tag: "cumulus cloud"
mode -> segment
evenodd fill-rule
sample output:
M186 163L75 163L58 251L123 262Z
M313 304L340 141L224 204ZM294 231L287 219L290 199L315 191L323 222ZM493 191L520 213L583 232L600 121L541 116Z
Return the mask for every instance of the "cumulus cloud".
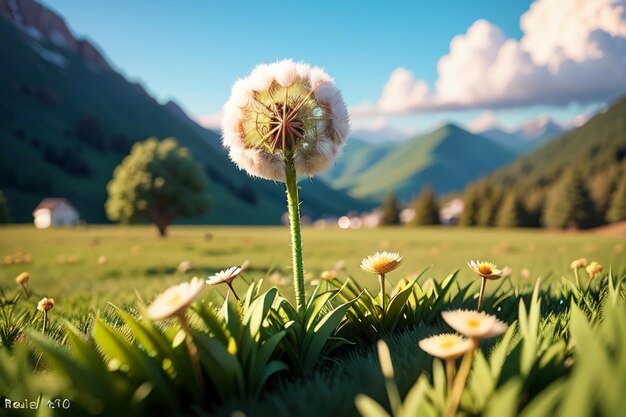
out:
M626 0L536 0L521 18L522 37L519 41L507 38L498 27L485 20L478 20L464 34L457 36L451 41L449 53L438 61L438 78L435 91L429 94L428 85L403 68L396 69L390 76L376 105L362 105L353 109L353 117L381 114L398 114L418 111L480 108L491 109L543 104L562 105L573 102L583 103L609 99L626 92Z

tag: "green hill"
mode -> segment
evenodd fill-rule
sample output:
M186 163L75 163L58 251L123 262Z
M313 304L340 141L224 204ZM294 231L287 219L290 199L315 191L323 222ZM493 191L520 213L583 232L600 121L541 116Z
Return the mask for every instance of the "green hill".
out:
M213 197L213 207L207 215L191 220L195 222L234 224L276 224L285 210L283 187L272 182L252 179L232 165L221 145L218 134L200 127L190 119L174 104L160 105L140 85L130 82L107 65L86 55L83 42L79 54L40 35L35 37L16 27L11 20L0 14L0 55L4 57L0 72L0 187L6 193L14 222L32 221L31 211L43 197L66 197L79 209L82 218L89 222L98 223L106 221L103 205L106 198L105 186L110 179L114 168L125 156L133 143L151 136L162 138L174 136L203 164L211 181L210 190ZM319 180L306 180L301 191L303 214L315 218L326 215L334 215L365 208L364 203L333 190Z
M380 199L393 190L401 200L408 200L416 196L424 185L430 184L438 194L462 190L469 181L473 180L514 159L514 153L480 136L470 133L455 125L449 124L427 134L417 136L407 141L389 148L372 145L368 147L358 143L361 151L345 155L348 161L340 162L344 170L332 180L332 185L338 188L347 189L352 195L360 198L367 197ZM356 171L360 175L352 175Z
M331 183L340 179L357 175L365 171L378 162L394 149L397 144L388 142L377 144L372 143L356 138L350 138L342 153L337 159L334 165L327 172L322 175L323 178Z
M543 187L553 183L566 171L573 168L583 171L585 175L589 176L606 169L610 166L620 162L626 158L626 97L623 97L604 111L595 116L582 126L572 130L531 153L494 172L488 179L507 186L518 186L524 188Z
M485 201L477 218L474 211L467 215L467 224L484 224L479 218L495 218L499 205L499 199L504 193L520 195L526 213L521 225L528 226L553 226L557 224L558 212L566 209L560 207L578 207L560 227L588 227L592 225L615 220L609 213L615 200L620 183L626 177L626 97L619 100L581 126L548 143L530 154L526 155L468 186L465 193L466 201ZM582 186L571 179L582 178ZM585 205L589 197L594 205ZM591 220L578 222L583 218Z

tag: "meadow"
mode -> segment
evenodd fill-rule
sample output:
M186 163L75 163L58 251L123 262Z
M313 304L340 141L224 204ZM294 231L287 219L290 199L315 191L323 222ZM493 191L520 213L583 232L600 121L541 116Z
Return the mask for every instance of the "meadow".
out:
M626 292L624 237L592 233L574 233L525 230L393 227L353 230L304 228L303 233L308 306L301 314L294 309L287 227L173 227L167 239L158 238L153 227L88 226L68 229L36 230L29 226L0 227L0 284L1 294L0 397L15 399L43 397L43 401L72 401L68 409L45 410L52 415L308 416L339 415L370 417L425 415L500 416L626 416L619 394L625 386L626 355L614 347L626 343L626 321L623 302ZM487 285L484 312L497 316L508 329L501 337L483 340L460 360L459 376L467 362L473 369L459 396L458 414L448 408L455 390L447 387L443 364L417 347L420 340L450 330L440 313L458 308L475 309L480 280L465 263L472 259L487 259L507 268L507 276ZM145 305L170 286L198 277L203 278L246 260L251 265L232 284L244 300L224 299L226 286L211 286L188 311L189 324L146 320ZM398 269L387 275L389 294L381 306L377 278L359 268L362 259L377 251L398 251L404 258ZM582 257L601 263L605 270L592 279L581 269L578 281L570 266L571 260ZM34 307L43 296L55 298L48 326L42 333L42 314ZM29 272L28 288L36 295L10 303L13 296L23 291L14 281L20 272ZM322 271L336 269L337 277L328 283L319 279ZM12 408L7 415L28 416L37 414L32 410ZM177 268L183 260L191 263L187 272ZM391 354L376 343L385 340Z
M134 302L137 292L148 300L168 286L194 276L205 277L223 269L250 261L251 267L244 277L250 281L266 276L266 286L274 285L287 289L291 288L289 233L287 227L226 227L174 226L167 239L158 239L152 226L119 227L115 226L93 226L77 228L41 230L28 226L0 227L0 255L4 258L23 253L32 255L30 264L4 264L0 266L0 288L15 288L14 278L23 271L30 272L33 290L43 296L52 296L58 299L58 310L64 310L64 300L81 302L82 307L103 308L108 301L121 305ZM625 240L622 236L607 236L590 233L573 233L515 229L418 228L388 227L373 229L343 230L336 228L321 229L307 228L303 230L305 266L308 281L318 279L321 271L333 269L340 260L344 267L341 276L351 276L368 289L375 289L378 281L359 269L359 264L363 258L376 251L394 251L404 256L404 261L395 274L388 278L393 282L428 268L427 276L442 277L460 268L459 279L463 282L474 278L465 263L473 259L489 259L501 266L510 266L514 279L533 283L538 276L558 278L570 273L569 262L583 256L619 271L626 269ZM177 266L184 260L191 261L191 269L185 273L177 271ZM235 282L235 288L247 286L244 282ZM98 258L106 256L106 263L98 264Z

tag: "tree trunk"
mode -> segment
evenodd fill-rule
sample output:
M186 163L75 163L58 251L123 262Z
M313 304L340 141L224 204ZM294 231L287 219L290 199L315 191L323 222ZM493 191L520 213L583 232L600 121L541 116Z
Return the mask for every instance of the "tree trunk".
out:
M156 211L151 214L150 218L157 228L159 235L159 237L163 238L167 237L167 227L171 224L172 220L169 216L163 213L157 212Z

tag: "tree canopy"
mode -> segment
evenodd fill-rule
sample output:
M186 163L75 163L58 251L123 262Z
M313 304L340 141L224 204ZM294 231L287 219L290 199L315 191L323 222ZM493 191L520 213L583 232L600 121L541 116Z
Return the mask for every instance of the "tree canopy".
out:
M180 147L174 138L168 138L160 141L154 137L134 145L130 153L114 171L112 180L107 184L108 198L105 206L107 215L110 220L125 223L131 223L141 219L147 219L156 225L161 236L166 236L167 227L178 218L197 216L205 212L210 207L210 200L207 193L208 181L202 167L190 154L187 148Z

